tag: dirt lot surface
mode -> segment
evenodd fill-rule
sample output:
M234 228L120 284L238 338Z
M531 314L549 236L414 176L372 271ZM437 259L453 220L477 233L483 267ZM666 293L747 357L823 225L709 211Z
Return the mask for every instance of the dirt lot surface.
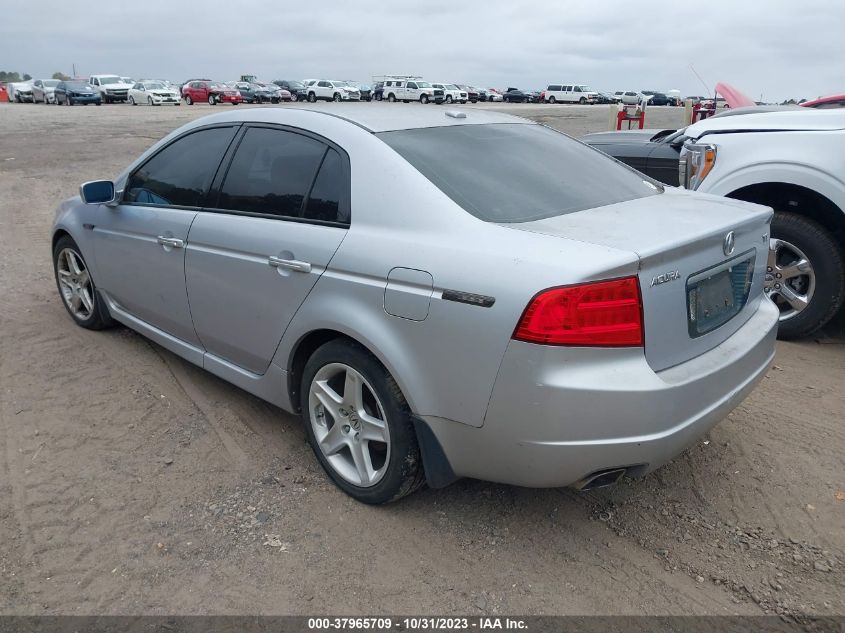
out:
M425 490L387 508L354 503L327 481L306 443L300 421L185 362L124 327L99 333L76 328L60 303L53 278L49 249L53 208L86 180L113 177L146 147L183 122L214 111L208 106L152 108L123 106L75 107L0 104L0 561L0 614L287 614L494 613L551 614L845 614L845 388L845 350L842 321L817 339L779 345L775 366L750 398L686 453L652 475L601 491L530 490L466 480L439 491ZM512 105L497 108L527 114L577 136L607 127L606 107ZM681 109L653 107L649 127L680 125Z

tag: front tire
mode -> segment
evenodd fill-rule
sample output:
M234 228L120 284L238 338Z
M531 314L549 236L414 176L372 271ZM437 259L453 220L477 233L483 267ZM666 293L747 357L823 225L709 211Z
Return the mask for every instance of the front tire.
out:
M187 95L185 98L186 104L190 106L193 105L193 101L190 95Z
M58 240L53 251L54 274L61 299L66 309L75 323L81 327L92 330L100 330L115 325L97 290L81 252L73 239L66 235Z
M212 106L216 105L217 104L217 100L214 95L209 95L208 98L208 104Z
M135 98L131 96L130 95L129 100L130 105L134 106L137 105L137 104L134 99Z
M445 101L447 104L451 104L453 100L451 95L447 95Z
M425 482L420 452L409 407L393 378L378 360L357 343L344 339L336 339L325 344L314 353L304 368L301 385L302 415L308 438L316 457L334 483L342 490L357 500L369 504L380 504L396 500L418 489Z
M828 323L839 310L845 297L845 264L843 260L841 247L829 231L817 223L801 215L788 212L776 212L771 225L771 245L765 283L766 292L779 308L781 313L778 334L779 338L787 340L808 336Z
M149 106L153 106L154 104L152 98L148 96L147 101Z
M429 98L427 94L423 94L422 96L421 94L420 100L421 104L428 104L429 102Z

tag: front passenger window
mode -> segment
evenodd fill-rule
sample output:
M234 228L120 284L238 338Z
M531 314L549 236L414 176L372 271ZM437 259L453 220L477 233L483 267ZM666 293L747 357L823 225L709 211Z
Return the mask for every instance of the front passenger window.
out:
M124 202L150 205L165 205L195 207L201 206L224 154L235 133L235 127L223 127L201 130L188 134L165 147L145 163L127 180Z

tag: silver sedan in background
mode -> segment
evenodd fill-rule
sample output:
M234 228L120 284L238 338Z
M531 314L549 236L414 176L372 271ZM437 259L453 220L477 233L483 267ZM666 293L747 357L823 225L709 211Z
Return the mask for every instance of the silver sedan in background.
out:
M425 483L440 488L462 476L533 487L573 485L588 489L649 472L669 460L718 422L750 392L772 361L778 314L763 292L771 209L667 188L563 134L524 119L486 111L336 104L330 108L263 108L212 115L189 123L155 144L114 180L85 183L80 196L60 204L53 229L53 258L58 289L67 310L78 325L95 330L120 322L194 363L289 412L300 412L316 457L338 487L362 502L381 503L402 497Z

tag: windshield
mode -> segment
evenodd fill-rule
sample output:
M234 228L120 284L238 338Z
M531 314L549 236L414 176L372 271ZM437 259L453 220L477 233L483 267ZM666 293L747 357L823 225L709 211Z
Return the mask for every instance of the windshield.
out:
M537 124L487 124L483 125L461 125L414 129L380 133L379 137L466 211L483 220L491 222L527 222L654 195L660 191L636 172L563 134ZM450 161L444 161L442 156L450 156Z
M59 81L60 80L43 80L43 85L46 87L54 87L58 85Z
M421 81L420 80L417 84L419 88L430 88L432 87L430 83Z
M303 83L298 81L287 81L288 86L292 89L302 89L305 87Z
M446 87L446 89L451 90L459 90L459 89L456 85L452 84L447 84Z
M146 82L143 84L145 88L150 89L165 89L166 87L163 83L159 82Z
M101 84L106 84L121 83L121 79L116 76L100 76L99 79Z
M70 82L66 82L66 87L72 89L86 89L90 87L86 82L78 81L74 81Z
M579 88L581 92L594 92L589 86L585 85L581 85L577 87Z

